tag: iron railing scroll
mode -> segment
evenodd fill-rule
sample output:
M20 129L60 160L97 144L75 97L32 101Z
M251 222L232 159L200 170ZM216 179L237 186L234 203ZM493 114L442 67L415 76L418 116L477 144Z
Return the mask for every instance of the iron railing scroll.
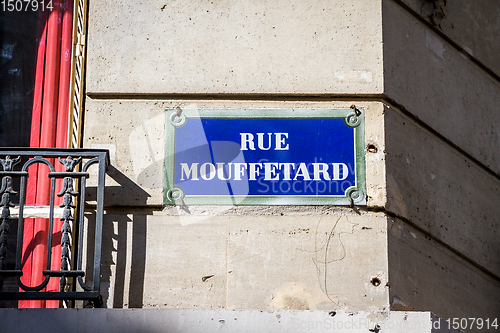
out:
M100 293L101 254L105 180L105 175L109 162L108 150L98 149L60 149L38 148L0 148L0 300L83 300L98 301ZM48 218L48 230L53 231L54 220L58 218L62 221L60 249L60 269L54 271L53 258L54 246L47 246L43 260L46 264L46 268L43 272L43 282L33 285L24 285L23 280L23 265L27 254L23 252L23 235L26 218ZM49 207L27 206L26 201L28 179L36 163L46 165L50 171L46 175L50 184ZM86 182L90 177L97 186L95 205L90 208L95 209L95 228L85 228L84 215L86 204ZM45 291L51 277L59 278L59 291ZM47 232L42 242L52 244L53 232ZM10 236L11 227L17 224L17 240ZM93 239L94 249L85 248L85 244L90 244L89 239ZM15 241L14 251L8 251L8 245ZM2 288L7 280L14 288ZM56 197L60 197L60 205L55 205ZM8 258L8 254L14 254L15 258ZM86 276L86 271L92 271L90 276ZM72 279L70 284L72 288L68 287L68 279ZM98 167L89 170L94 164ZM7 262L13 262L10 268ZM35 213L27 213L30 209ZM74 238L77 244L72 244ZM89 254L94 254L92 259ZM93 266L93 270L87 268ZM72 261L71 257L77 259ZM93 260L93 264L88 262Z

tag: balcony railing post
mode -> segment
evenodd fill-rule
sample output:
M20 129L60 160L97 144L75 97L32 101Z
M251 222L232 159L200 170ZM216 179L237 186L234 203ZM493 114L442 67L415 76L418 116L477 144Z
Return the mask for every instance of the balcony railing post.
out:
M71 239L71 235L73 228L73 219L72 209L77 208L73 203L73 197L77 197L78 193L74 191L74 179L71 177L64 177L62 189L57 195L63 197L62 204L59 206L63 208L63 216L61 219L63 222L61 229L61 262L60 267L61 271L66 271L70 270L71 246L72 244ZM69 155L65 160L58 158L59 162L64 166L65 172L72 173L77 165L81 161L81 157L74 159ZM63 292L67 282L65 276L61 276L60 281L60 291Z
M10 208L15 206L14 205L11 200L11 195L15 195L18 193L13 190L12 183L12 178L9 174L2 178L0 189L0 206L1 210L0 215L0 270L6 270L7 252L9 226L9 222L11 219ZM4 159L0 159L4 171L7 172L12 171L14 165L18 163L21 158L19 157L13 160L8 155ZM0 275L0 291L2 288L4 283L3 279Z

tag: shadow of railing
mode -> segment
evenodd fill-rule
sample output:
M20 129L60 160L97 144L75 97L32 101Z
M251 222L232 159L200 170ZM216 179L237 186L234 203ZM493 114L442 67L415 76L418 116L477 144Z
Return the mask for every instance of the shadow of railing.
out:
M111 165L107 173L113 180L115 184L107 186L104 200L107 205L104 217L103 230L101 281L102 285L101 293L103 298L104 306L108 305L114 308L142 308L144 296L144 285L146 257L147 216L153 214L153 208L144 208L150 195L128 177ZM90 187L87 191L86 200L94 203L97 189ZM94 210L86 212L86 219L91 229L95 221ZM92 246L92 239L87 246L90 250ZM94 254L88 252L87 256L91 258ZM88 267L89 272L92 267ZM114 264L115 268L111 269Z

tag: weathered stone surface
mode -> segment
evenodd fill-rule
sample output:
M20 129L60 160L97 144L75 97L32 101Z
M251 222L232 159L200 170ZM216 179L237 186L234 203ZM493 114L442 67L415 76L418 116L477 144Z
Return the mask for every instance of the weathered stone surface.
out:
M318 309L359 311L369 309L387 309L388 300L387 296L386 217L382 214L356 214L343 215L259 217L229 217L228 258L228 308L281 309L311 310ZM375 278L381 282L376 287L371 282Z
M500 181L466 158L448 145L420 127L415 123L394 109L386 107L386 142L388 210L410 221L495 274L500 277L500 243L498 242L500 225L500 207L497 200L500 196Z
M105 205L132 205L136 206L149 205L163 205L163 190L165 147L165 108L174 109L178 104L187 109L220 108L235 109L239 114L244 115L245 110L253 108L276 108L281 109L304 108L349 108L354 102L304 102L300 101L290 102L266 101L159 101L127 100L98 100L87 98L86 105L86 123L84 137L84 147L110 148L115 152L106 182ZM357 107L365 110L365 137L366 145L372 145L376 148L366 152L366 177L368 206L383 206L385 202L384 125L382 103L356 101ZM89 199L94 194L90 190Z
M107 209L104 230L102 291L107 307L269 309L369 311L371 319L384 320L382 312L394 309L432 309L445 318L493 317L499 305L500 247L498 243L500 180L460 152L460 148L495 173L500 173L499 139L500 86L427 26L392 1L269 1L211 2L189 1L109 2L98 0L90 2L84 147L111 148L112 166L108 173L105 202ZM318 206L202 206L162 208L165 150L164 109L177 107L194 109L215 108L244 110L259 108L348 108L352 103L366 111L366 175L368 206L372 213L356 208ZM470 7L460 14L457 7L466 0L456 0L442 21L442 30L481 61L494 67L498 45L488 48L488 39L498 37L498 26L486 31L482 23L467 31L480 12ZM343 96L340 101L319 101L318 95ZM466 24L455 33L448 29L462 19ZM194 100L198 94L211 94L215 100ZM383 95L393 108L372 100ZM384 209L406 221L387 219ZM186 100L159 100L180 94ZM89 182L88 200L93 200L93 182ZM452 143L437 138L427 125ZM243 100L256 95L270 100ZM292 95L290 102L274 96ZM413 7L419 0L403 0ZM493 0L480 0L480 7ZM408 112L421 121L411 121Z
M471 63L452 48L442 39L403 9L391 1L384 1L384 68L385 92L388 97L404 107L415 116L495 172L500 174L500 154L494 153L500 151L500 135L498 128L500 117L498 110L500 103L500 85L489 77L475 65Z
M278 1L257 0L240 2L228 1L156 1L143 2L117 1L92 1L89 6L87 93L245 93L249 94L310 93L347 93L351 94L370 93L381 93L383 89L382 56L381 1L365 0L355 2L282 0Z
M500 75L500 64L498 61L498 54L500 54L500 2L493 0L476 0L473 2L466 0L456 0L450 1L442 0L438 1L416 0L401 0L423 18L429 21L468 53L498 75Z
M245 309L275 309L369 311L385 311L389 308L387 265L387 220L384 214L358 213L352 210L313 216L219 216L215 214L187 214L136 209L123 214L116 210L108 211L105 222L102 269L102 291L107 307L216 308ZM380 282L375 285L371 282L375 278Z
M479 269L435 241L430 240L427 236L398 219L389 219L388 231L390 291L391 309L410 311L425 309L433 312L444 319L453 318L497 318L500 305L500 282L482 273ZM470 330L475 332L480 330Z
M203 223L196 223L196 217L190 220L191 224L187 225L180 224L178 217L166 216L155 216L151 210L128 210L124 215L114 210L105 214L105 221L102 264L102 293L107 307L124 308L144 307L181 308L224 308L226 303L226 263L227 223L216 218L204 218Z

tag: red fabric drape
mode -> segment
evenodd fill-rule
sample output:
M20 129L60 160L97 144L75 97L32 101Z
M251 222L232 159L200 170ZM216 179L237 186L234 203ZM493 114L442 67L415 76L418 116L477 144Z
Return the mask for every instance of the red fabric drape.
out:
M68 139L69 100L72 51L73 7L73 0L54 0L53 5L53 10L41 14L39 34L40 40L37 57L30 147L59 148L66 148ZM25 226L23 244L23 283L30 286L36 286L43 282L44 278L42 273L47 267L46 257L47 247L48 219L25 219ZM48 167L42 164L36 164L29 168L29 178L26 204L44 206L50 204L50 181L47 177ZM60 246L62 222L55 218L53 228L52 259L50 269L58 270L60 266L61 247ZM58 307L59 301L19 301L19 307L25 308ZM59 278L51 278L45 291L59 291ZM56 171L64 171L61 165L57 162L51 161L56 167ZM61 179L56 184L56 193L61 186ZM56 197L56 205L60 203L60 198Z

